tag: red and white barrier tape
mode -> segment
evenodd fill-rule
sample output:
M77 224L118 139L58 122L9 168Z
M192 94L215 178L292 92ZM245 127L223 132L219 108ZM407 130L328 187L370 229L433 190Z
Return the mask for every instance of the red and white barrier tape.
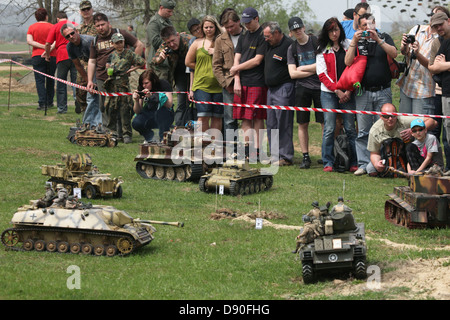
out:
M190 99L191 102L202 104L230 106L253 108L258 108L280 110L294 111L327 112L345 114L384 115L407 116L431 118L450 118L450 116L438 115L415 114L392 112L363 111L357 110L330 109L320 108L311 108L291 106L267 105L244 104L202 101L197 101ZM12 62L34 72L37 72L43 75L71 86L96 94L104 96L123 96L132 95L134 92L119 92L111 93L94 90L90 90L86 87L48 75L44 73L11 60L0 60L0 63L7 62ZM171 93L182 94L186 94L189 92L175 91Z

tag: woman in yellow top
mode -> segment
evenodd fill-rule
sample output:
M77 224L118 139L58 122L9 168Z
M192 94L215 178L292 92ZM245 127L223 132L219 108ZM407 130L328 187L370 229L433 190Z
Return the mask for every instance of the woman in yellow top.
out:
M213 16L206 15L202 20L201 27L206 37L197 39L192 43L186 56L185 65L194 70L194 77L190 92L190 98L199 101L222 102L222 88L214 76L212 66L212 58L214 50L214 43L217 36L221 34L221 30L219 24ZM204 133L208 128L222 130L223 105L216 105L197 103L196 106L197 110L198 122L201 123L201 129Z

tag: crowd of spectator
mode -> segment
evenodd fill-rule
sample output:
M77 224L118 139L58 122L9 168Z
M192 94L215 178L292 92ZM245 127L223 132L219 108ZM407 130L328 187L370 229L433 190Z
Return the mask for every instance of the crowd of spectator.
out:
M46 9L38 9L35 15L38 22L30 27L26 40L33 48L33 65L36 70L52 75L65 80L70 69L71 81L101 91L133 91L133 97L103 97L81 90L74 94L77 113L84 112L83 122L95 126L102 123L119 134L125 143L132 143L132 127L147 141L155 140L153 129L159 129L159 137L173 125L183 126L192 114L189 100L196 100L198 128L203 131L212 128L223 131L226 140L235 138L234 131L240 127L248 144L246 156L258 155L264 143L260 134L266 127L272 161L283 167L294 164L293 122L295 117L298 124L298 137L302 155L299 169L309 169L312 163L309 151L309 122L315 120L322 127L322 144L320 161L325 172L335 171L335 137L343 133L348 141L349 171L357 175L379 175L386 171L382 147L385 139L398 139L404 143L407 156L411 161L407 167L410 172L423 171L435 165L445 170L440 144L441 137L447 159L450 130L450 119L441 120L430 117L399 117L395 112L407 113L450 116L450 23L448 9L440 6L435 7L429 24L415 26L401 38L400 53L406 62L406 69L394 83L400 88L400 101L392 101L392 60L397 59L398 50L391 36L379 29L367 3L363 2L344 12L342 17L332 17L326 20L317 36L306 32L303 20L299 16L290 18L288 24L289 34L284 34L278 22L272 21L261 22L257 9L250 7L240 13L227 7L217 19L213 16L193 17L187 24L188 33L177 31L171 21L176 5L175 0L161 0L159 8L146 27L146 43L139 41L131 25L125 30L112 27L105 13L94 13L90 0L84 0L79 4L83 22L78 27L62 12L57 15L58 24L49 25ZM389 114L380 115L343 113L276 110L253 107L220 105L221 101L228 104L273 105L384 112ZM38 110L50 108L53 102L54 86L52 80L35 73L39 101ZM355 64L364 57L359 90L341 88L346 69L360 67ZM67 87L58 81L56 90L58 113L67 113ZM140 68L137 88L130 85L129 77ZM177 92L177 106L174 111L172 92ZM279 144L272 150L273 143Z

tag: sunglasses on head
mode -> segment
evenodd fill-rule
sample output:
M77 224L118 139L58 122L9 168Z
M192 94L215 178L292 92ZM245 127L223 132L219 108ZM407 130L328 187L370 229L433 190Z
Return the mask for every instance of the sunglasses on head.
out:
M87 8L81 9L81 11L87 11L91 10L91 7Z
M72 32L66 35L65 38L68 39L75 34L75 31L72 31Z
M396 115L382 115L382 117L386 119L393 118L393 119L397 117Z
M425 129L422 127L418 127L420 128L412 129L411 132L414 133L421 132Z

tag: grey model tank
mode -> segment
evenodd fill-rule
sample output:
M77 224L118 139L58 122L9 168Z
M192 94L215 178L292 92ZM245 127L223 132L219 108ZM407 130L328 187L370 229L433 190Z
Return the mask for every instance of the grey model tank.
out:
M231 160L227 160L222 166L213 168L211 172L201 177L199 181L199 189L204 192L216 192L216 188L222 185L224 186L224 191L234 196L251 194L269 190L273 184L273 175L263 173L261 169L253 168L250 167L248 161Z
M93 147L98 146L102 147L106 146L109 147L113 147L117 146L118 140L118 134L105 128L100 123L97 127L86 124L80 124L78 120L76 127L71 127L68 134L67 139L71 142L77 144L81 146L88 146Z
M305 237L306 241L302 241L295 252L298 252L302 265L302 272L304 283L311 283L315 281L318 274L325 272L336 272L351 271L357 279L363 279L367 277L366 257L367 249L365 238L365 228L364 223L356 223L353 216L352 211L348 206L344 205L342 198L340 198L337 205L328 213L328 208L325 206L320 207L318 217L310 216L304 216L305 225L304 228L311 224L315 225L315 235L312 230L307 234L301 230L300 235Z
M127 255L148 244L154 239L155 229L152 224L164 224L182 227L183 223L173 222L165 222L135 219L123 210L119 210L111 206L99 206L81 205L74 208L57 207L37 208L35 201L30 201L30 205L20 207L11 220L12 227L3 231L1 235L1 241L6 248L12 250L30 251L34 250L40 252L44 251L53 252L93 255L102 256Z

